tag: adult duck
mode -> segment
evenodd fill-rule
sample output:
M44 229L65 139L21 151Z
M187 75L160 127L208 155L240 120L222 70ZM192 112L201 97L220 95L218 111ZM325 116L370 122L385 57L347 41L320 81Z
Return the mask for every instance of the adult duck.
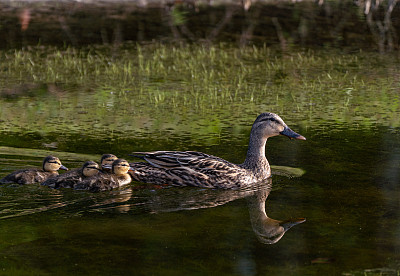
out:
M273 113L262 113L257 118L252 126L247 154L245 161L241 164L233 164L221 158L199 152L189 151L180 152L176 151L136 152L130 155L143 159L148 162L136 162L130 164L134 171L130 173L134 180L147 183L158 184L170 184L180 186L194 186L210 188L221 188L226 189L239 188L251 185L270 177L271 173L270 166L265 156L265 145L268 138L279 135L283 135L293 139L306 140L306 138L290 129L278 115Z
M8 183L29 184L40 183L50 178L58 175L58 169L68 170L69 169L62 165L58 157L53 156L49 155L43 160L43 164L42 168L29 168L16 171L8 175L1 179L0 178L0 183L4 184Z
M40 184L46 186L57 189L58 188L72 188L79 183L85 179L94 176L98 174L101 170L99 166L96 162L92 161L86 161L81 168L74 169L66 173L50 178Z
M112 173L101 173L83 180L75 185L74 184L74 189L79 190L88 190L94 192L109 190L112 190L128 184L130 183L132 179L128 172L131 169L129 164L126 160L122 159L116 159L112 164L111 169Z

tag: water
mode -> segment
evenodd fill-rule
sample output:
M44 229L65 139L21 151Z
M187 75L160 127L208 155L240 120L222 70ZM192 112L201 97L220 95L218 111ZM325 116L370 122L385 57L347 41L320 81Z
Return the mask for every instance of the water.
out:
M268 139L266 156L273 168L272 180L244 190L232 191L193 188L163 187L134 183L123 189L100 193L51 189L37 185L0 185L0 274L9 275L169 275L397 275L400 270L399 204L400 122L398 57L396 53L381 55L371 52L350 51L349 55L332 48L312 50L289 46L284 53L263 46L239 48L235 44L174 46L157 43L139 46L127 43L119 46L94 46L79 50L63 47L56 49L44 46L0 52L0 176L28 166L40 166L44 155L55 154L69 168L79 167L86 160L98 161L104 152L134 161L128 154L134 151L169 150L198 150L240 164L245 158L251 125L259 113L268 111L278 113L292 129L306 137L306 141L293 141L281 136ZM289 219L301 222L283 234L277 223Z
M398 270L399 239L398 235L399 203L398 170L400 159L398 129L375 124L369 128L334 122L327 122L322 125L313 123L306 129L292 123L290 127L307 137L307 141L291 141L283 137L273 137L267 143L267 156L271 164L301 168L306 172L299 177L273 176L271 193L266 200L266 212L269 218L280 220L305 217L307 221L290 229L279 241L273 244L261 243L252 227L250 196L258 191L224 191L190 188L169 188L147 187L137 183L121 190L97 194L65 190L53 190L34 185L24 186L9 185L0 187L1 199L1 266L5 273L22 273L30 270L33 274L109 274L120 275L129 273L150 274L208 274L212 273L245 275L266 274L336 274L382 268ZM86 158L97 160L105 150L95 149L106 144L107 150L128 159L127 153L133 150L150 149L153 142L154 150L163 148L192 149L201 150L237 162L244 160L248 135L232 133L231 127L223 127L214 145L174 133L166 137L152 133L147 143L142 143L146 138L126 138L129 134L113 133L112 142L82 132L82 143L90 142L88 146L78 146L81 142L75 136L63 138L76 154L57 153L67 167L76 167ZM29 164L38 166L42 158L32 156L36 151L44 155L46 150L31 151L4 147L0 151L2 155L2 175ZM21 133L27 142L40 145L41 138ZM201 118L194 121L187 119L183 123L195 125L195 132L201 129ZM286 121L295 121L295 114L281 114ZM251 122L235 122L231 124L242 124L248 134ZM221 117L221 121L229 121L230 117ZM54 136L63 136L60 129ZM182 112L176 112L175 117L180 118ZM90 156L78 156L79 151Z

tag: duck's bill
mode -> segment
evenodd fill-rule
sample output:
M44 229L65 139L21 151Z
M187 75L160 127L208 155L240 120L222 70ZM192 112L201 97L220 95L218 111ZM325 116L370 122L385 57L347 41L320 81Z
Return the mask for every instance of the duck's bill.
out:
M132 167L130 167L128 171L131 172L135 172L136 170Z
M60 169L68 171L66 170L70 170L68 168L63 165L62 166L61 164Z
M110 164L105 164L101 166L103 169L112 169L112 165Z
M279 224L283 227L284 227L285 231L289 230L292 227L301 223L305 222L307 220L304 218L292 218L294 219L285 220L287 221L283 221Z
M295 132L288 127L284 127L286 128L284 130L280 132L280 134L288 137L291 139L294 139L305 140L307 139L303 136Z

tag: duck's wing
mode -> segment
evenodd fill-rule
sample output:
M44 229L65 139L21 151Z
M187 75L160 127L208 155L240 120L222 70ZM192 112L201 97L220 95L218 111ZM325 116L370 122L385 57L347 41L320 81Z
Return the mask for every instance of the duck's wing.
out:
M191 151L157 151L153 152L135 152L130 155L143 159L149 163L153 166L157 168L170 169L174 169L188 167L195 169L205 170L210 169L214 170L227 171L234 169L236 170L238 166L218 157L199 152Z

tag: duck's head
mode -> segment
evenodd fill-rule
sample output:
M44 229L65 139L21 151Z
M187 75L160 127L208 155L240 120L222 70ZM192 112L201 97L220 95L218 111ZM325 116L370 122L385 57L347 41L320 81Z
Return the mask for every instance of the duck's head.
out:
M253 229L259 241L265 244L274 244L278 242L290 228L301 223L305 222L307 220L304 218L297 218L289 219L284 221L280 221L276 220L266 217L265 219L259 221L261 224L252 223Z
M131 171L131 168L128 162L124 159L116 159L112 164L112 172L117 175L123 175L127 174L130 169Z
M101 170L99 166L96 162L92 161L88 161L84 163L82 169L82 174L86 177L90 177L98 174Z
M111 154L104 154L101 158L100 162L101 166L101 168L105 171L110 172L111 170L111 166L114 161L118 159L115 155Z
M257 118L254 123L252 128L252 132L258 136L265 138L271 137L279 135L283 135L288 137L291 139L295 139L306 140L306 138L290 129L278 115L273 113L261 113Z
M55 172L59 170L59 169L68 170L68 168L67 168L61 164L61 162L58 157L52 156L50 155L46 157L43 162L43 170L49 172Z

